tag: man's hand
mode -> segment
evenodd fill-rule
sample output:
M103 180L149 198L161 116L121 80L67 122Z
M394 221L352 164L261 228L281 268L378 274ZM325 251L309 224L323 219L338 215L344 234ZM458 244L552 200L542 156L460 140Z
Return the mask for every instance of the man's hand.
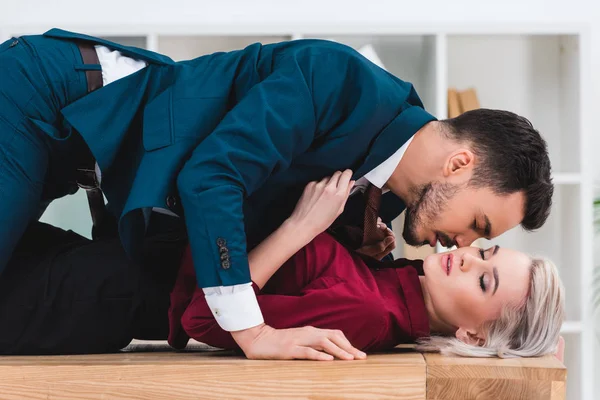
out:
M365 359L366 354L352 346L341 331L335 330L318 329L313 327L308 327L285 329L275 329L267 325L263 324L256 327L231 333L234 339L249 359L279 359L283 360L300 359L328 361L336 358L344 360Z
M381 218L378 218L378 227L382 232L384 238L380 241L371 245L366 245L355 251L368 256L380 260L387 255L396 248L396 240L394 232L388 228L386 224L382 222Z

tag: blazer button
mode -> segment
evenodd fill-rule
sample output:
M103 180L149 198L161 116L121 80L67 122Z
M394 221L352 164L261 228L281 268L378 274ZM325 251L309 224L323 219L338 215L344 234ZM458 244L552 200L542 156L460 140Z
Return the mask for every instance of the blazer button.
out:
M222 238L217 238L216 244L221 248L225 248L223 247L226 246L226 240Z
M228 260L223 260L221 263L222 268L225 269L229 269L230 267L230 261Z
M222 252L220 258L222 261L227 260L229 260L229 255L226 250L225 252Z
M177 206L177 199L175 198L176 197L171 195L166 198L166 203L167 207L172 210L173 209Z
M227 247L223 246L224 247L220 247L219 250L220 253L227 253L228 251Z

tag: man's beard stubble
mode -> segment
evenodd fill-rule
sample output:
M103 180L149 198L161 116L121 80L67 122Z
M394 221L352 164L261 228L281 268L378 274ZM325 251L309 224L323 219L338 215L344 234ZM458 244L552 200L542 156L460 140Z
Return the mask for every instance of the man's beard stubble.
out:
M431 182L429 183L412 189L411 191L416 201L406 207L403 233L403 237L406 243L412 246L416 246L429 245L429 240L419 239L417 235L417 227L430 226L446 208L448 201L458 192L458 185L453 185L445 183L435 183ZM445 234L441 232L436 232L436 235L440 237L446 244L452 245L452 240Z

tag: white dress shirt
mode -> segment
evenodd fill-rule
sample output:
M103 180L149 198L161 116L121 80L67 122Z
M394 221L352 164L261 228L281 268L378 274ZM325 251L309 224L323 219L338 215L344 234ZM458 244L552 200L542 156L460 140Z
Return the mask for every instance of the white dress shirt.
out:
M354 186L351 191L351 195L353 195L358 191L364 192L369 182L375 186L381 189L389 179L400 162L403 156L414 137L413 135L406 143L387 159L385 161L356 181ZM381 192L385 193L390 190L386 188Z
M207 302L216 320L221 328L226 331L235 331L247 329L262 324L264 320L251 282L244 284L203 288ZM143 61L132 59L103 46L95 46L102 70L103 85L105 86L115 81L145 68L147 64ZM391 176L413 138L411 138L389 158L357 181L352 191L352 195L358 190L364 190L369 182L381 189ZM172 213L168 210L155 208L154 211ZM96 164L96 171L100 182L101 172Z

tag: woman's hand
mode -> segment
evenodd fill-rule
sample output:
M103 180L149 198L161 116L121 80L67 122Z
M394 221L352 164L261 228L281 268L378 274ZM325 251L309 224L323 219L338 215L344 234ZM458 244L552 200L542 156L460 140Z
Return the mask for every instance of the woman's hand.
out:
M306 231L313 237L325 231L343 211L351 189L354 183L351 170L345 170L343 173L339 171L335 172L331 177L327 177L318 182L311 182L306 186L302 195L290 217L286 221L295 225Z
M351 179L352 172L348 170L343 172L337 172L332 176L324 179L319 182L311 182L307 185L292 214L277 230L270 235L249 253L248 258L251 278L261 289L275 272L280 268L282 264L319 234L327 229L342 212L350 191L354 183Z
M379 260L386 256L393 251L396 247L396 240L394 232L388 228L386 224L378 216L377 222L377 226L381 233L382 239L377 242L372 244L366 245L356 250L358 252Z

